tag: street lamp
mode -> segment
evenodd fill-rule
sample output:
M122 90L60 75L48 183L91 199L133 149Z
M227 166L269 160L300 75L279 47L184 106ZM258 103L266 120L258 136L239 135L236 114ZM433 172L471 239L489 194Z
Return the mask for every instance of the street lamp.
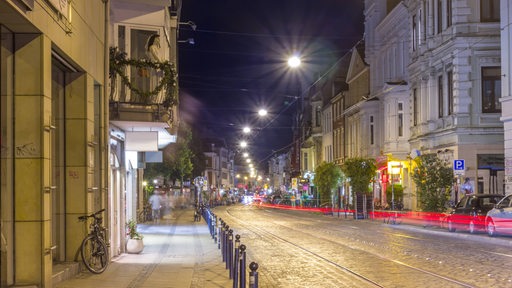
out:
M192 21L187 21L189 22L179 22L179 25L187 25L191 27L191 29L195 31L197 29L197 25Z
M268 114L267 110L263 109L260 109L258 112L259 116L262 116L263 117L267 115Z
M287 62L289 67L294 68L299 67L301 64L301 60L299 56L294 55L290 57L289 57Z
M295 166L294 164L295 168L299 171L293 171L293 174L296 174L300 175L302 166L301 161L301 152L302 132L300 128L301 123L301 116L300 116L304 109L303 104L301 81L299 75L295 75L297 80L298 86L296 99L295 99L297 110L297 115L294 122L298 126L294 127L298 130L294 134ZM297 69L301 64L301 57L297 55L293 55L288 58L287 62L288 66L293 70ZM298 175L291 175L296 176Z
M195 42L194 38L189 38L185 40L179 40L176 42L181 43L187 43L191 45L194 45L195 43Z

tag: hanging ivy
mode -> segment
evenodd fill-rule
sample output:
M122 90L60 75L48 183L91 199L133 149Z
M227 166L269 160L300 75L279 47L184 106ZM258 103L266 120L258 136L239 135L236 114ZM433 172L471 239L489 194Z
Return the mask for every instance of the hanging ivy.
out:
M126 58L127 54L124 52L118 51L117 47L110 47L110 65L109 78L115 82L117 75L120 76L122 84L126 86L133 93L137 94L145 103L149 103L151 98L159 94L164 87L166 95L163 105L167 107L173 106L178 104L177 91L177 74L174 64L167 61L160 62L158 61L149 61L145 59L138 60ZM149 76L149 69L153 69L158 72L159 70L162 75L161 79L157 86L152 91L143 91L132 84L125 72L128 65L137 69L140 76L147 77Z

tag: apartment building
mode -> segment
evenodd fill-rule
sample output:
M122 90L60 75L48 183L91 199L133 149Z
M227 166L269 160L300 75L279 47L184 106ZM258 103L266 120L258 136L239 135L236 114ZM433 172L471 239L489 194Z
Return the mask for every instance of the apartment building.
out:
M500 94L500 60L499 19L499 1L431 1L369 1L365 2L366 25L365 30L367 43L366 58L371 68L371 98L378 98L382 105L383 117L380 122L384 131L382 154L388 163L392 161L400 168L398 177L380 177L382 187L388 179L395 179L405 187L404 200L406 208L415 208L416 201L409 175L411 158L421 154L434 153L451 165L454 160L465 160L464 177L470 177L480 193L503 193L503 126L499 118L501 113ZM390 174L384 166L382 175Z
M110 124L110 172L109 192L110 206L108 212L113 221L109 227L111 255L115 256L125 251L124 224L131 219L137 219L148 199L148 195L144 192L144 169L149 162L163 162L162 150L168 145L177 141L178 110L177 63L177 43L180 1L111 0L110 4L109 25L108 29L110 37L108 42L111 61L110 66L109 112Z
M512 129L511 125L512 115L512 63L512 26L512 3L507 0L502 0L500 3L500 8L501 14L500 19L501 35L501 61L502 91L501 95L502 111L502 117L501 119L504 123L504 139L505 169L505 192L507 195L512 193Z
M109 167L108 154L108 100L107 96L108 66L108 29L105 24L109 12L106 1L0 0L0 87L1 103L0 107L1 141L1 195L0 204L1 230L0 287L22 286L39 287L52 287L53 264L75 261L80 244L88 229L77 217L107 207ZM114 219L106 216L105 222L108 226Z

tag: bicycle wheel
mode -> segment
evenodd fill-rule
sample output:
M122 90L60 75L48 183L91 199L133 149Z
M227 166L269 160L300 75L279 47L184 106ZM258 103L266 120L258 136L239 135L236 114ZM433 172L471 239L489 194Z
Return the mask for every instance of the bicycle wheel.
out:
M81 248L81 254L82 260L88 270L93 273L98 274L104 272L107 267L109 263L108 254L108 250L107 246L104 241L93 235L89 235L82 241Z

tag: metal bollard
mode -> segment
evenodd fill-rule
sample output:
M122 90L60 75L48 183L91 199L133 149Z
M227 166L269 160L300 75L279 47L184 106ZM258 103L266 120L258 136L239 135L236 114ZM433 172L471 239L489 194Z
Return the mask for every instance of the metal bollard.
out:
M258 274L257 270L259 266L258 265L256 262L251 262L249 266L249 267L251 271L249 274L249 288L258 288Z
M235 237L234 259L233 261L232 268L233 288L237 288L238 287L238 283L239 263L239 253L240 239L240 235L237 234Z
M226 257L227 255L226 262L226 269L229 269L229 276L231 280L232 276L232 271L233 251L233 230L231 229L230 228L228 232L227 243L227 252Z
M218 227L218 249L221 249L221 244L222 228L223 222L222 218L219 218Z
M246 286L246 254L245 249L246 251L246 246L243 244L241 244L239 248L240 252L239 268L240 284L240 288L245 288Z
M225 222L222 231L222 248L221 250L223 262L227 261L226 260L227 242L227 231L229 228L229 227Z
M212 238L214 239L214 243L217 243L217 217L214 213L213 215L212 228Z

